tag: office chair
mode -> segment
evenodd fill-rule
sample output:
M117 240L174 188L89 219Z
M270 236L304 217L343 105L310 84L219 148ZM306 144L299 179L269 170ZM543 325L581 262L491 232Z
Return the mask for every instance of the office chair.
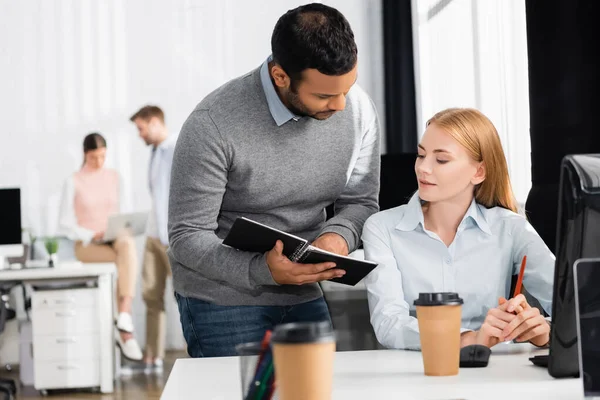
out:
M5 325L7 321L16 317L16 312L8 306L10 291L16 284L8 282L4 282L0 284L0 334L4 331ZM15 381L12 379L8 379L0 377L0 398L3 400L10 400L15 398L17 389Z

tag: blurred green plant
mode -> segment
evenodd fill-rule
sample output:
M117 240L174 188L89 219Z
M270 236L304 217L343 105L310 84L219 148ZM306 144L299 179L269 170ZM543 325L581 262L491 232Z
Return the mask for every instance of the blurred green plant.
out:
M45 247L49 255L51 255L57 253L59 244L58 238L54 237L48 237L46 238L45 239Z

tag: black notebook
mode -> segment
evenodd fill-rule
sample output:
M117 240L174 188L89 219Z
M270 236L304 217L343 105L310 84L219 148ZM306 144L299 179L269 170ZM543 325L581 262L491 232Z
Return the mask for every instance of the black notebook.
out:
M315 247L309 244L307 240L243 217L238 217L224 240L223 244L239 250L246 251L264 253L271 250L274 246L277 240L282 240L284 247L283 252L291 261L306 264L311 264L325 262L336 262L336 267L347 271L343 277L330 279L331 281L354 286L376 267L376 263L335 254Z

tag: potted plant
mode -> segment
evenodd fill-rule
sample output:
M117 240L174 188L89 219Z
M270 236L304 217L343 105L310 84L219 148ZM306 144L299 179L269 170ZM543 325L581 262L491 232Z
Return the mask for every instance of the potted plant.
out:
M54 237L48 237L46 238L45 239L45 247L48 253L49 257L49 266L52 267L56 266L58 262L58 258L57 253L59 244L58 242L58 238Z

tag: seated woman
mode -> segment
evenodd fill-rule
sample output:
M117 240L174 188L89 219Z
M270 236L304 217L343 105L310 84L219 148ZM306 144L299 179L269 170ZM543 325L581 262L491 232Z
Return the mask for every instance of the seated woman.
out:
M119 330L118 343L124 356L131 360L142 360L142 353L139 345L133 336L134 327L131 314L132 302L135 292L138 268L138 260L134 240L129 236L123 236L110 243L100 243L106 229L109 215L124 211L123 191L117 171L104 167L106 152L106 141L99 133L93 133L86 136L83 143L84 161L82 168L69 177L64 185L60 215L59 228L61 233L75 241L75 255L78 260L85 263L108 262L115 262L118 273L117 284L118 308L117 329Z
M517 206L511 187L506 161L497 131L489 119L475 109L449 109L437 113L427 123L427 128L418 147L418 155L415 163L418 191L407 204L375 214L366 221L362 236L366 258L380 264L366 279L371 322L379 342L389 348L420 349L419 331L413 304L420 292L457 292L464 300L462 311L461 345L483 344L489 347L506 340L529 341L536 346L545 346L549 340L549 325L536 307L532 309L522 294L506 302L513 274L518 274L523 256L528 256L523 284L550 315L555 257L525 218L517 213Z

